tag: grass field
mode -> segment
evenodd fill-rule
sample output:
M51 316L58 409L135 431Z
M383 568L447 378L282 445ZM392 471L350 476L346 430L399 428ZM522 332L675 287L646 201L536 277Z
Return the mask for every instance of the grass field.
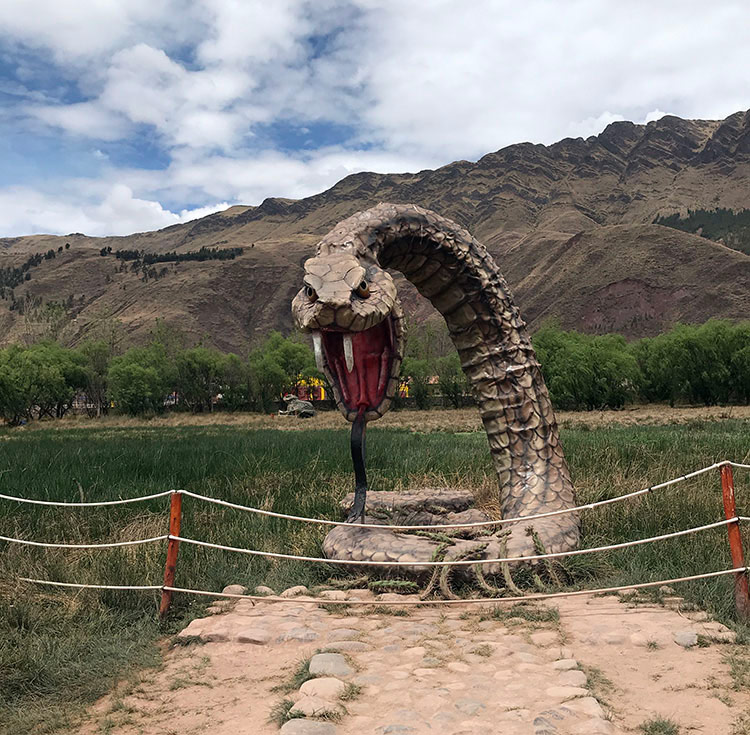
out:
M282 431L255 425L188 425L75 422L30 430L0 430L0 493L44 499L91 500L130 497L177 487L282 512L338 519L338 501L352 486L347 428L341 418L333 425L326 416L324 429L305 421L305 431ZM83 708L130 672L159 662L158 640L200 610L206 602L177 595L171 618L161 626L153 619L158 595L150 592L62 591L16 582L19 575L65 581L129 584L160 584L164 560L164 544L107 551L44 550L5 544L0 555L0 733L52 732L71 723ZM750 422L738 419L706 421L693 418L679 425L649 426L563 421L562 438L581 502L589 502L641 488L725 458L744 460L750 456ZM460 413L438 412L441 417L416 413L415 421L373 431L368 444L368 466L372 488L388 490L429 484L473 488L482 502L493 504L495 485L485 434ZM618 542L706 523L723 518L718 472L631 502L613 505L584 515L584 546ZM0 501L0 535L74 543L137 538L166 533L166 498L142 504L82 510L39 507ZM729 567L725 529L721 528L698 535L581 559L567 567L580 585L598 586L661 579ZM251 548L318 555L324 531L316 527L241 513L185 498L183 534L197 538ZM234 581L250 587L264 582L278 589L291 583L316 584L329 576L324 568L182 546L176 584L215 591ZM731 581L725 578L683 585L679 591L728 622L732 619ZM750 512L750 477L737 471L739 512ZM413 431L409 426L436 430Z

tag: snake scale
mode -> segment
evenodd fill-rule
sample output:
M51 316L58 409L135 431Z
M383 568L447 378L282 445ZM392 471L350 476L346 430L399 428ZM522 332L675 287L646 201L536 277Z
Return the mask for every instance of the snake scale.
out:
M403 314L389 269L400 271L443 316L481 414L499 484L502 517L521 517L574 507L576 500L549 395L526 328L500 270L485 247L456 223L419 206L382 203L339 222L318 244L316 254L305 262L303 284L291 307L297 325L312 334L317 364L330 382L339 409L352 424L352 450L356 479L354 506L348 520L363 519L367 486L365 464L365 425L386 413L398 387L405 340ZM323 550L331 558L374 560L400 560L425 561L434 553L435 543L412 534L339 526L326 537ZM537 543L552 552L571 550L579 544L580 528L577 512L514 524L509 535L501 533L481 537L485 555L505 550L514 557L534 554L535 542L527 528L533 525ZM457 541L455 554L464 554L479 540Z

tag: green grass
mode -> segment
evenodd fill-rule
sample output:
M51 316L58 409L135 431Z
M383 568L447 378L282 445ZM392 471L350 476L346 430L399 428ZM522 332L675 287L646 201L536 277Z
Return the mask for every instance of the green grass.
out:
M273 691L279 691L288 694L297 690L306 682L316 677L310 672L309 667L311 658L306 658L299 661L288 678L273 688Z
M0 430L0 493L55 500L109 499L182 488L245 504L307 516L340 518L338 501L352 486L348 431L343 429L283 432L225 427L162 427L49 430ZM165 552L164 544L105 551L44 550L5 544L0 550L0 732L21 735L70 727L79 711L136 668L159 665L157 639L175 632L208 603L202 599L176 594L170 618L161 625L154 618L159 595L147 592L67 591L16 582L21 575L63 581L160 584ZM738 420L667 427L621 427L563 431L563 441L581 502L603 499L659 482L723 458L745 459L750 445L750 424ZM420 433L391 429L374 431L368 444L368 468L372 488L387 490L422 484L450 484L487 490L494 478L484 433ZM723 518L718 472L638 499L587 513L584 517L584 544L588 546L622 541L711 522ZM130 539L166 533L167 498L146 503L87 510L48 508L0 501L0 534L38 540L76 542ZM657 580L727 567L730 563L725 530L721 528L706 533L602 555L578 557L564 565L578 584L596 586ZM317 555L326 529L232 511L185 498L182 535L235 546ZM176 585L214 590L235 582L251 587L263 582L279 590L292 583L313 586L326 580L330 571L320 566L258 558L182 545ZM732 580L722 578L681 585L678 591L724 621L732 622ZM746 473L736 472L740 513L750 511Z
M362 689L361 685L356 684L352 682L348 682L339 697L340 701L351 701L357 699L362 693Z
M659 717L644 722L639 727L643 734L644 735L679 735L679 726L671 720Z
M744 647L732 651L724 656L724 663L729 666L729 671L732 682L732 688L736 691L744 691L750 688L750 655L748 655L747 649Z
M271 708L269 716L269 722L275 723L279 728L291 718L290 711L294 705L294 701L290 699L285 698L274 704Z
M514 618L519 618L531 622L548 622L555 623L559 622L559 612L557 608L540 605L532 603L516 603L511 606L505 605L497 605L488 613L481 613L478 619L483 620L491 619L500 620L508 620Z
M494 651L494 649L491 645L487 644L483 644L476 647L469 652L473 654L484 657L491 657Z
M605 707L609 706L609 698L614 686L612 681L606 677L602 671L596 667L583 666L581 668L587 676L586 687L597 700Z

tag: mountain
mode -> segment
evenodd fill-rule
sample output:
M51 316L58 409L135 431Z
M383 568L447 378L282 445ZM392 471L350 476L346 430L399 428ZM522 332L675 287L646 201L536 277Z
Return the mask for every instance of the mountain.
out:
M269 198L259 206L238 206L188 223L124 237L91 238L78 233L60 237L45 235L0 239L0 268L18 267L32 255L52 250L55 255L29 268L30 276L0 300L0 341L7 343L34 331L38 306L52 301L66 304L73 318L72 341L86 337L104 317L117 317L135 342L144 339L158 317L181 328L189 337L240 352L270 329L291 330L289 304L301 281L301 265L321 236L344 217L382 201L412 202L432 209L464 225L492 251L513 290L522 313L533 330L547 318L589 332L619 331L631 337L656 334L676 322L700 322L712 317L739 319L750 313L750 256L706 238L653 223L657 217L701 208L750 209L750 111L737 113L721 121L685 120L669 115L647 125L613 122L599 136L562 140L549 146L521 142L485 156L476 162L458 161L437 169L407 174L358 173L345 178L325 192L300 200ZM129 261L116 260L114 250L142 250L152 255L244 247L236 259L155 263L148 278ZM417 319L429 318L431 307L401 278L400 288L407 312Z

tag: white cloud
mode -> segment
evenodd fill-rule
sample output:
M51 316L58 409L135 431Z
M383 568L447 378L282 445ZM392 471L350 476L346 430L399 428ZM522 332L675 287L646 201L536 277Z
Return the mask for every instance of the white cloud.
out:
M306 11L310 3L303 0L275 0L271 2L263 2L243 0L206 0L204 4L210 16L208 38L198 46L198 57L208 65L234 64L244 66L258 61L265 62L286 57L292 49L301 61L305 61L301 51L298 47L297 40L314 30ZM319 0L321 8L331 4L325 0Z
M588 138L589 136L596 135L613 122L622 121L626 118L622 114L606 111L595 117L589 117L578 122L574 123L569 126L569 137L579 137Z
M185 195L194 196L197 190L208 190L212 198L234 198L247 203L258 203L268 196L299 198L323 191L348 175L363 170L384 173L422 170L435 162L376 151L349 151L336 147L319 150L308 156L285 155L275 151L268 151L245 158L230 158L214 156L174 165L158 185L178 189L184 187Z
M161 203L135 197L129 187L119 184L107 187L98 185L99 197L90 197L89 186L85 185L60 193L45 193L26 187L10 187L0 190L0 237L10 237L20 233L29 234L40 233L65 234L80 232L94 236L129 234L133 232L157 229L198 218L227 208L231 204L223 202L193 209L184 209L176 213L162 207Z
M30 200L24 205L17 188L0 190L4 232L79 229L97 233L164 226L183 218L181 201L214 208L216 202L258 203L268 196L301 197L321 190L358 170L401 171L437 166L459 158L473 159L508 144L526 140L549 143L565 136L593 136L614 120L654 121L666 110L684 117L719 118L749 106L746 71L750 66L750 48L744 38L746 5L739 0L715 0L709 14L697 0L633 0L629 3L576 0L569 2L493 0L276 0L127 0L79 0L75 3L39 0L32 13L21 13L0 2L0 32L6 44L20 44L54 60L56 74L75 82L83 100L64 105L33 89L34 70L18 70L22 93L14 114L24 116L31 132L40 124L54 134L74 136L106 150L101 141L122 141L137 149L136 133L145 127L170 161L165 171L115 169L103 159L101 180L57 183L57 194L42 180L36 188L23 190ZM265 126L278 122L297 127L314 150L273 149ZM345 126L352 136L336 145L315 141L321 123Z
M186 3L176 0L164 0L160 3L149 0L77 0L73 2L62 0L35 0L33 4L24 7L12 2L0 2L0 31L6 40L15 40L31 47L49 51L58 62L76 64L87 58L110 53L134 36L151 37L176 41L186 37L184 30L179 31L181 24L170 23L170 18L186 18Z
M442 149L447 157L472 157L516 141L554 142L579 121L596 120L610 110L629 119L641 119L647 111L667 105L685 116L705 116L705 108L720 116L748 106L746 76L750 53L745 37L742 2L717 2L709 14L696 2L603 2L592 0L555 4L542 0L530 0L522 4L507 1L475 0L471 3L439 2L429 13L424 2L401 2L372 3L367 44L360 44L367 82L374 104L362 113L381 138L404 148ZM736 108L738 96L745 100Z
M132 128L123 118L112 111L92 102L82 102L64 106L56 105L45 105L30 109L31 113L40 120L50 125L60 127L70 133L99 140L112 141L121 139L129 133Z
M71 133L104 140L115 140L123 137L137 125L152 126L164 139L168 146L228 147L235 143L251 123L259 121L266 114L261 110L238 103L250 86L250 78L231 70L190 72L162 51L142 43L116 52L104 74L103 85L97 98L86 102L55 106L47 105L30 108L30 112L45 122Z
M665 116L670 114L663 111L658 109L652 110L646 114L642 121L643 124L647 124L658 120Z
M416 171L434 165L434 161L406 159L402 156L374 151L370 152L348 151L335 146L303 156L268 151L244 158L205 155L190 159L186 151L165 171L110 169L105 180L77 179L69 182L64 192L40 191L24 187L0 188L0 237L43 232L62 234L77 231L92 235L121 234L160 228L197 218L236 204L259 203L268 196L299 198L317 193L332 186L347 175L364 170L381 172ZM159 199L179 199L193 201L200 196L209 202L206 206L171 210L159 203ZM145 192L137 196L134 191Z

